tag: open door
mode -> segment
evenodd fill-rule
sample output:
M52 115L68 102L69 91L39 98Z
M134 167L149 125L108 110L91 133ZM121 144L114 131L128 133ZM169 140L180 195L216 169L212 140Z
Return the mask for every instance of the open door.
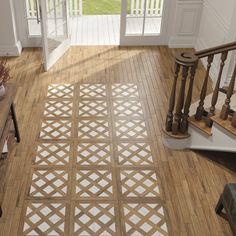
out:
M45 71L48 71L64 53L68 50L70 46L70 42L68 26L68 21L67 0L50 0L52 1L39 0L40 13L41 17L42 44L44 57L44 67Z
M122 0L121 13L121 20L120 41L120 45L162 45L166 44L167 26L168 21L167 11L168 9L167 4L170 0Z

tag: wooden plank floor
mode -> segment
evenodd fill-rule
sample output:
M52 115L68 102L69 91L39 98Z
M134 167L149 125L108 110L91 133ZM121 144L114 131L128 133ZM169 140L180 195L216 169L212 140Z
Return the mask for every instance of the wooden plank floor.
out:
M164 123L168 97L173 76L173 63L176 50L165 47L141 47L123 48L108 46L100 47L72 47L56 65L47 73L43 72L40 49L25 49L21 57L8 59L12 69L13 80L18 85L18 89L15 104L22 138L22 142L12 148L9 158L1 163L1 181L0 190L4 214L0 221L0 235L9 236L19 235L18 232L25 205L25 199L27 195L29 178L32 170L32 161L34 157L34 148L36 144L40 127L40 122L49 84L101 83L118 84L130 83L138 84L140 95L144 104L145 120L149 128L156 158L156 162L161 183L162 197L166 210L169 235L232 235L227 221L215 215L214 208L225 183L236 181L236 165L235 154L185 151L173 151L164 147L162 141L162 128ZM202 67L198 73L193 102L199 99L198 98L204 71ZM63 207L69 202L65 202L60 206L56 208L63 211Z

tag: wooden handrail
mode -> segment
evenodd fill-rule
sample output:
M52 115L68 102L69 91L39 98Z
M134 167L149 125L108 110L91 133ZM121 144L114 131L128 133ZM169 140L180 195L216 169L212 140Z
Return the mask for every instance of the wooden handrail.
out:
M208 56L217 54L222 53L227 51L228 52L236 49L236 40L235 42L224 44L220 46L213 47L211 48L199 51L198 51L194 54L199 58L203 58Z
M198 64L199 59L207 57L207 70L203 80L203 84L201 89L199 105L195 115L195 122L205 122L206 128L212 126L213 118L217 115L215 111L218 98L223 71L224 67L229 51L236 50L236 41L231 43L226 44L208 49L199 51L195 53L189 52L183 52L177 53L175 63L175 72L174 79L169 101L169 105L166 123L165 132L169 135L175 138L185 138L189 137L188 130L188 121L194 84L194 78ZM221 61L214 91L212 97L210 111L207 113L204 107L204 102L206 97L208 81L210 76L210 70L215 54L221 54ZM232 116L230 112L230 99L233 93L234 86L236 82L236 65L235 67L234 73L230 83L225 103L221 110L220 119L224 120L227 119L228 115ZM232 127L236 127L236 112L234 112L231 122ZM189 79L189 87L186 89L186 83ZM182 76L178 73L181 72Z

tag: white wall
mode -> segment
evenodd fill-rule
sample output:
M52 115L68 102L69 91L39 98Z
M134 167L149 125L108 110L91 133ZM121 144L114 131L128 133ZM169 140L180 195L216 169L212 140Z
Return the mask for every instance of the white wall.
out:
M22 50L20 41L18 40L16 31L14 13L14 8L12 2L12 0L1 0L0 7L0 56L16 56L20 55L21 51Z
M195 47L196 50L200 50L211 47L217 46L225 43L232 42L236 40L236 29L235 25L236 19L236 0L229 0L225 1L219 0L204 0L203 4L201 21ZM226 64L223 76L222 85L227 83L231 73L232 73L232 62L230 58L232 54L230 54ZM220 64L220 56L216 57L212 66L211 72L211 76L214 83L217 78L218 69ZM206 67L206 62L204 59L204 64Z
M171 12L169 20L169 39L168 46L170 47L177 48L177 47L184 48L188 48L186 47L193 48L195 45L198 34L201 17L202 8L203 0L172 0L171 3Z

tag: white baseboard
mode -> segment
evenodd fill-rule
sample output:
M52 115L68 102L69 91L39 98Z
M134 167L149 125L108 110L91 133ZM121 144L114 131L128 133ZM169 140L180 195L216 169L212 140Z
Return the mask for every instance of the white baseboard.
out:
M18 42L14 45L0 45L0 56L19 56L21 54L22 50L22 46L20 41L16 41Z

